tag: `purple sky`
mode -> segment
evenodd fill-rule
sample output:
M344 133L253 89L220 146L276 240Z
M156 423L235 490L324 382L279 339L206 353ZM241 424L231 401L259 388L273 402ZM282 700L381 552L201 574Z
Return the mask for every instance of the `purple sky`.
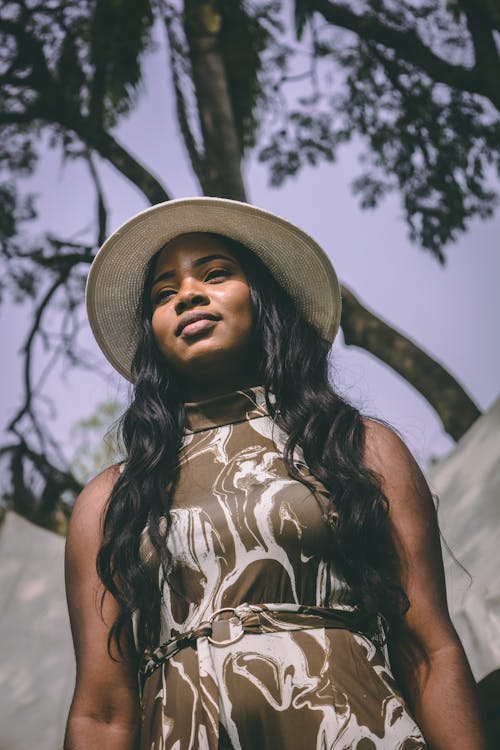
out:
M244 166L250 201L297 223L314 237L328 252L342 281L356 293L362 302L441 361L457 378L482 409L488 408L500 392L500 349L498 329L500 318L500 252L500 212L489 222L473 222L469 233L448 250L449 259L445 268L408 241L396 194L374 212L361 211L348 186L358 172L356 144L345 148L338 163L305 170L278 190L267 187L267 170L252 160ZM340 335L334 347L337 387L366 412L384 417L402 432L418 460L425 466L431 457L445 454L453 444L422 397L383 364L361 351L344 347ZM117 131L118 138L143 162L159 176L174 198L199 194L177 129L163 49L159 49L147 58L144 93L135 114ZM40 192L40 231L48 227L65 237L91 225L93 218L93 195L85 168L74 164L62 165L55 152L47 150L35 177L26 183L26 188ZM71 451L71 425L94 411L98 403L127 394L126 384L104 361L87 329L81 337L92 358L110 373L104 381L88 372L74 370L54 373L47 387L57 404L58 415L48 415L54 435ZM0 310L0 323L3 346L9 365L3 377L2 428L13 412L20 396L20 371L18 353L28 319L28 309L7 304ZM99 171L105 185L109 204L110 231L147 205L141 195L106 164L99 163Z

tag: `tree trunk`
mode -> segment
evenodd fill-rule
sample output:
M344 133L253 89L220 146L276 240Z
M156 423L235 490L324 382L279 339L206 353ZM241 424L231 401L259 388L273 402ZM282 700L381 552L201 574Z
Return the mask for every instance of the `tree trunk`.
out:
M462 387L442 365L421 349L413 342L362 306L353 293L346 288L342 287L343 306L341 323L346 345L357 346L373 354L397 372L421 394L436 411L443 424L445 431L456 441L463 435L480 415L480 411Z
M185 30L189 45L192 72L202 133L205 147L205 157L198 177L204 194L246 201L246 194L241 172L241 150L235 124L232 105L227 84L224 61L219 46L219 35L222 19L216 9L214 0L203 2L195 0L185 0Z
M221 19L215 10L213 0L202 2L185 0L186 15L185 30L189 41L194 84L205 147L206 165L192 161L204 194L245 200L245 191L241 170L241 156L227 84L224 63L218 44ZM480 411L453 376L414 343L363 307L351 292L344 288L342 323L345 343L366 350L391 367L418 391L436 411L446 432L457 441L480 415Z

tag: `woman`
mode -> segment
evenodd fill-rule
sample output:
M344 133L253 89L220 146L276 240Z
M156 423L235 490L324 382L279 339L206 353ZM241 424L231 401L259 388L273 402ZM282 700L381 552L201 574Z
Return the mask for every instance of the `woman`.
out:
M472 675L447 611L439 537L432 498L417 464L395 432L365 417L333 391L328 381L328 351L339 326L341 305L337 278L328 258L312 239L288 222L250 205L210 197L163 203L131 219L106 242L93 263L87 288L89 320L106 358L136 387L122 424L127 461L103 472L86 487L74 507L67 543L67 592L77 660L77 681L67 727L65 750L114 749L316 748L482 750L485 746Z

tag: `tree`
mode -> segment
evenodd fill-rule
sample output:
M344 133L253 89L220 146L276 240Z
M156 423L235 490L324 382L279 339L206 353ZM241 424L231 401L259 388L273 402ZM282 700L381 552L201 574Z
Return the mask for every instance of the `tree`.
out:
M363 155L366 166L353 185L364 207L375 207L389 191L399 190L411 238L444 262L444 247L464 231L472 216L489 217L497 203L497 195L491 186L491 169L500 172L500 60L496 37L499 5L497 0L456 0L445 3L430 0L414 3L375 0L344 3L327 0L296 0L295 19L299 37L309 28L308 45L317 69L310 72L317 77L313 95L285 110L282 124L270 138L260 157L270 162L273 178L278 185L307 160L333 159L338 145L358 135L368 147ZM321 71L332 66L342 82L333 92L322 83Z
M0 242L5 268L2 287L22 302L35 298L32 322L24 347L24 400L9 427L14 440L0 449L11 479L7 495L27 515L47 523L63 502L73 497L80 485L57 444L38 419L37 406L45 375L35 381L32 360L34 342L44 341L54 357L65 357L70 363L84 365L75 345L85 275L94 254L107 232L106 197L98 174L101 160L107 161L152 204L169 198L171 193L113 134L114 127L132 111L138 96L144 55L150 45L154 18L164 25L180 127L194 172L204 193L242 199L246 196L240 162L254 149L268 165L276 185L308 163L334 159L340 145L358 134L367 145L366 169L353 184L365 206L374 206L390 189L400 191L412 237L444 263L444 248L474 215L488 216L496 201L487 164L498 169L499 122L494 80L498 56L494 35L498 25L497 2L449 2L445 9L437 0L425 0L416 6L394 0L344 3L296 0L294 30L287 23L288 3L262 1L251 6L242 0L188 0L175 2L140 0L6 0L0 14L0 173ZM458 439L479 415L477 407L449 373L407 338L364 308L351 291L344 287L343 331L346 343L366 349L398 371L432 403L449 434ZM47 231L42 241L29 241L29 223L36 215L36 196L22 195L14 178L34 172L43 141L47 137L66 159L86 162L94 185L96 206L95 234L83 243ZM55 344L47 334L46 318L57 305L61 330ZM310 64L305 74L297 73L297 43ZM308 85L308 94L298 93L292 84L299 74ZM338 81L333 90L326 85L333 65ZM458 62L448 63L452 51Z

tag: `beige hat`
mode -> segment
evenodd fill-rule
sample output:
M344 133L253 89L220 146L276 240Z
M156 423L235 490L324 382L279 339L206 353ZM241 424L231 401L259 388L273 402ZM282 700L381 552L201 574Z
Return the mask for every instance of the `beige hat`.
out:
M332 343L340 325L341 301L339 282L328 256L312 238L300 229L277 215L245 203L214 197L196 197L168 201L144 210L127 221L107 239L96 255L89 272L86 289L86 299L89 322L98 344L113 367L128 380L132 380L131 367L139 336L138 306L142 295L149 261L167 242L180 235L193 232L217 233L237 241L255 253L292 298L305 318L315 325L325 340Z

